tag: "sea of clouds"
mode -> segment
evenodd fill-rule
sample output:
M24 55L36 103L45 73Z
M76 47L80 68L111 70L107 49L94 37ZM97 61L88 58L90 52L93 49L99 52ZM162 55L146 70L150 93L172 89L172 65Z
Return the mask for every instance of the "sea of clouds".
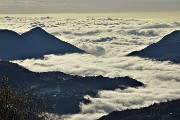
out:
M164 36L174 31L180 29L180 23L176 20L154 19L148 19L116 17L67 17L13 17L5 16L0 18L0 28L13 30L21 34L35 27L41 27L62 40L66 41L92 54L77 54L55 55L47 55L43 57L45 58L40 60L33 59L29 59L22 61L12 61L27 68L32 71L38 72L57 71L61 71L66 73L84 76L87 75L91 76L94 75L101 75L110 77L129 76L142 82L147 85L145 87L135 88L130 88L123 90L118 89L114 91L99 91L98 95L94 98L88 95L84 96L84 97L92 101L90 104L86 104L80 103L80 113L71 115L65 115L61 116L49 114L53 119L74 120L94 120L113 111L118 110L118 111L133 108L138 108L151 105L151 104L180 98L180 64L174 64L168 61L162 62L136 57L126 57L127 54L133 51L142 49L149 45L158 41Z

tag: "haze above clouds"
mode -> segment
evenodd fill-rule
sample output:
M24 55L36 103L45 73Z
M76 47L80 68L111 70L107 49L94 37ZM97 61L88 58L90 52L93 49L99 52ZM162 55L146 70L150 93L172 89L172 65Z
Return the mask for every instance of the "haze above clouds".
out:
M146 84L146 87L137 89L133 88L129 88L124 91L119 90L111 91L99 91L98 97L94 98L88 95L84 97L92 101L92 103L88 105L80 104L81 111L79 114L60 116L69 120L93 120L114 110L123 110L127 108L138 108L143 106L147 106L156 102L170 100L180 98L180 91L179 87L180 83L180 77L179 73L180 67L178 64L172 64L168 62L161 62L135 57L126 57L125 55L135 50L139 50L159 40L164 36L175 30L180 29L180 23L175 20L140 19L116 17L85 17L80 19L75 17L68 18L54 17L12 17L6 16L4 17L0 17L0 27L13 30L21 34L22 33L28 31L32 28L39 26L46 30L50 33L61 39L73 44L91 53L93 55L83 54L85 55L78 54L56 55L46 55L44 60L37 60L33 59L21 61L13 61L33 71L39 72L54 71L60 71L71 74L83 75L101 75L110 77L125 76L129 76L138 80ZM53 118L59 118L59 116L53 116Z
M11 14L16 13L20 14L23 13L77 13L96 12L161 12L180 11L180 6L179 8L180 1L178 0L1 0L0 3L0 13L7 13Z

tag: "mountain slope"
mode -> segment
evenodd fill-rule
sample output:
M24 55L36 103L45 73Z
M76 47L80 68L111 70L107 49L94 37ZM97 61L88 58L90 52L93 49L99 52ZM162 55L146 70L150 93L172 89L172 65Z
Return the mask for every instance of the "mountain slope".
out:
M170 101L166 103L155 104L149 107L141 108L142 109L127 110L118 112L118 111L113 112L106 116L104 116L97 120L180 120L180 100L173 100L175 101Z
M101 76L91 77L87 77L75 76L66 74L59 72L54 72L38 73L32 72L24 68L23 68L16 64L5 61L0 61L0 77L3 77L4 75L9 78L9 82L12 87L20 91L27 90L31 93L34 94L40 95L45 98L46 101L49 107L48 112L56 113L61 114L78 113L79 111L79 103L83 101L85 102L85 103L89 101L83 99L84 95L89 95L94 96L97 94L98 90L113 90L118 88L123 89L127 87L139 87L144 85L140 82L134 79L128 77L110 78L105 77Z
M21 35L19 35L19 34L9 30L0 30L0 59L3 60L21 60L29 58L43 58L44 55L51 54L57 54L76 53L84 53L86 52L66 42L62 41L55 37L56 36L51 35L42 29L40 28L34 28L28 32Z
M133 52L128 55L129 56L139 56L141 57L153 59L163 61L167 61L167 60L171 61L175 63L180 63L180 48L179 50L180 46L180 31L176 30L178 31L175 31L168 35L162 38L159 42L152 44L144 49L142 50Z
M39 27L35 27L37 28L32 29L28 32L21 35L22 37L23 38L29 40L33 43L37 45L42 46L51 50L52 52L56 54L57 52L57 54L59 53L63 54L68 53L84 53L84 51L64 41L60 40L54 36L46 32L46 31Z

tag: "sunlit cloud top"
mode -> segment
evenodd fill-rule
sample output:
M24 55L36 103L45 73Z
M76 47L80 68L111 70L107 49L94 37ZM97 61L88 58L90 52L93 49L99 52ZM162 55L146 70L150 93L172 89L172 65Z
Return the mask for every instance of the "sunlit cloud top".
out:
M156 11L160 12L169 11L167 12L174 11L180 11L180 0L1 0L0 3L0 13L77 13L96 12L143 12L152 12Z

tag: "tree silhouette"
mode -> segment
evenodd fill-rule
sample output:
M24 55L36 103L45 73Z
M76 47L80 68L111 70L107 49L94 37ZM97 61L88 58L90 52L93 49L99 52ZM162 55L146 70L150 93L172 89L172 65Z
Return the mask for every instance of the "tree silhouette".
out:
M45 116L38 117L45 109L45 103L42 98L36 96L30 95L27 91L23 91L22 93L17 91L11 87L10 86L8 82L8 78L6 77L2 77L0 83L0 120L40 120L45 119Z

